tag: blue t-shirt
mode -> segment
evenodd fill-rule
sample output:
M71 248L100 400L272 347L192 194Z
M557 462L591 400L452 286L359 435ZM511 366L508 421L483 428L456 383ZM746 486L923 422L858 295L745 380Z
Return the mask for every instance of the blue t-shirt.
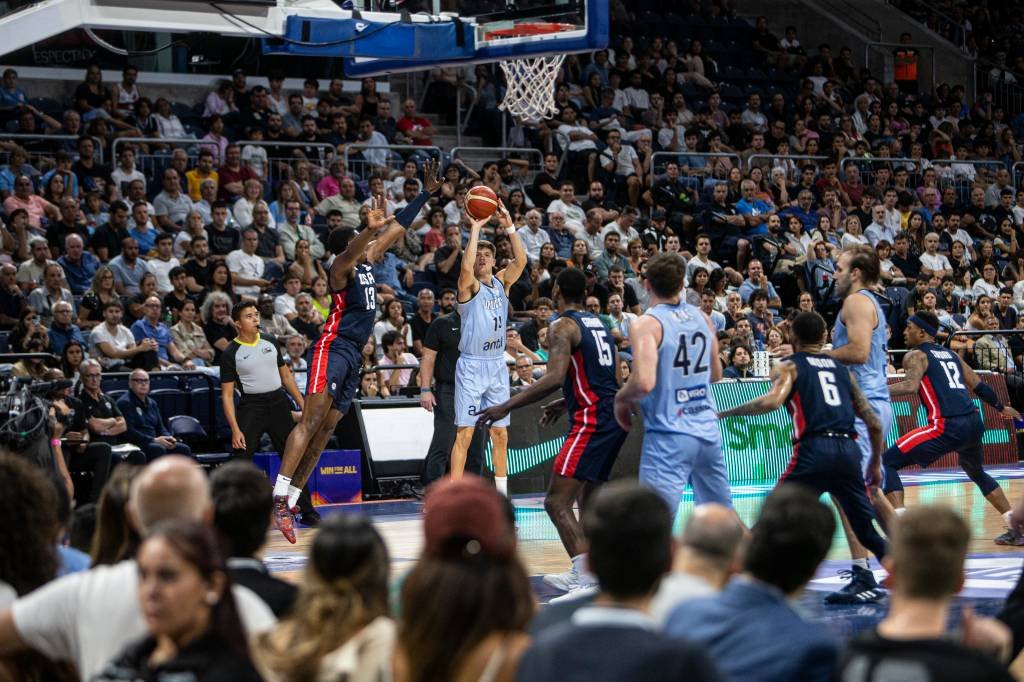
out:
M734 205L738 213L745 216L749 215L756 216L766 214L771 212L771 206L764 201L756 199L750 203L742 199ZM767 227L763 223L755 227L747 227L743 230L745 236L759 235L768 233Z
M753 292L760 289L760 285L752 282L748 279L745 279L740 285L739 290L743 303L747 304ZM777 293L773 285L770 281L767 284L767 290L769 301L778 298Z
M135 322L131 327L131 331L137 344L148 337L156 340L158 344L158 355L161 359L169 362L168 346L172 339L171 334L167 326L160 321L155 326L151 324L144 318Z
M136 227L132 227L127 233L138 242L140 255L144 256L146 254L155 247L155 242L158 234L156 230L152 229L148 229L143 232Z

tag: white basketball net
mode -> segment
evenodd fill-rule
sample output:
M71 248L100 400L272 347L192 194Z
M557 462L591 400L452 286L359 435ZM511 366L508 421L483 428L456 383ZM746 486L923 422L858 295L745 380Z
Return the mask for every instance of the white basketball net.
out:
M526 59L507 60L499 62L505 76L507 84L506 94L499 108L521 120L530 121L537 121L552 117L559 111L555 103L555 81L566 55L558 54Z

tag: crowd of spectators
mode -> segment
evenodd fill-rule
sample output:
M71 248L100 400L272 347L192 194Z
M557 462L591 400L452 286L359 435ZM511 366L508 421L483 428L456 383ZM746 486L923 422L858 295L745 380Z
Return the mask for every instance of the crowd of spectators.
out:
M582 515L590 568L600 587L539 609L518 550L513 508L488 482L474 476L435 483L425 497L421 549L414 565L395 577L385 540L367 517L339 513L324 521L307 549L303 579L296 585L273 576L259 557L269 526L272 490L263 473L245 461L223 465L208 478L192 459L170 455L142 467L123 465L105 487L97 504L70 510L63 488L22 457L0 454L0 507L5 519L0 537L0 673L47 680L230 679L234 680L389 679L403 681L619 679L670 680L776 680L883 679L863 672L898 668L903 676L931 680L1013 680L1006 665L1022 649L1021 588L1015 589L997 619L966 612L959 625L950 625L950 603L962 586L970 528L946 506L912 508L891 528L890 603L882 620L844 642L793 607L832 545L836 525L832 511L799 484L785 484L767 497L748 535L731 510L713 503L696 507L675 539L671 510L654 492L631 481L616 481L597 491Z

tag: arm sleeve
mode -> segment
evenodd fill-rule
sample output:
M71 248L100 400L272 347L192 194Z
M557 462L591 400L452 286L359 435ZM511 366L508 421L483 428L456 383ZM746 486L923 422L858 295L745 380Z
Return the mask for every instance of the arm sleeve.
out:
M412 222L416 219L423 207L432 195L424 189L395 216L397 222L407 229L411 226Z

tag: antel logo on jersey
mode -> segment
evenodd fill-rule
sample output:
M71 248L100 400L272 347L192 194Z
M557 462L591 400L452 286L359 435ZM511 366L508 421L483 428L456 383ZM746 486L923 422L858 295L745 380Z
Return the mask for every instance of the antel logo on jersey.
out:
M483 348L483 352L494 350L504 350L505 337L500 338L495 340L489 341L484 343Z
M676 395L677 403L686 403L692 400L699 400L707 398L707 387L699 387L701 388L683 389L677 390Z

